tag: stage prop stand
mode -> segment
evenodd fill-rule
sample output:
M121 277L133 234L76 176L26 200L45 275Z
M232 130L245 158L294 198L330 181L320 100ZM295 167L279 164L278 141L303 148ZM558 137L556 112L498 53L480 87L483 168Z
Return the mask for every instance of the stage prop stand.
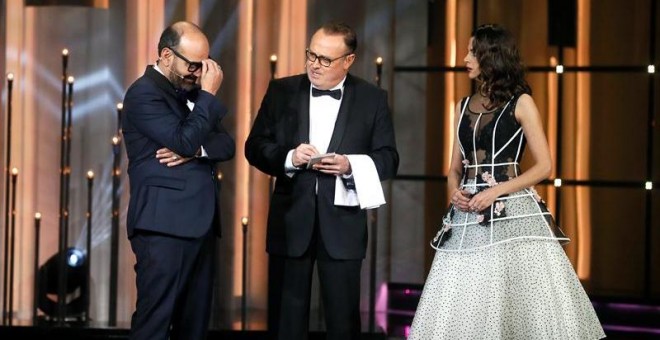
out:
M62 49L62 88L61 111L61 127L60 180L59 216L58 269L58 288L57 319L59 325L63 325L65 317L66 281L66 255L65 253L68 241L66 231L66 226L68 223L68 213L65 207L66 158L67 119L67 70L69 53L68 49Z
M70 187L71 169L71 152L72 130L72 117L73 95L74 76L68 76L67 79L68 88L67 95L67 114L66 121L65 156L65 168L64 203L64 209L66 213L65 224L64 229L67 242L65 244L66 247L68 244L69 218Z
M121 131L122 133L121 126L121 122L123 107L123 102L122 104L121 102L116 105L117 113L117 136L121 136Z
M10 261L9 278L9 283L8 324L10 327L13 323L14 312L13 307L13 300L15 263L15 236L16 204L16 188L18 173L18 169L14 167L11 172L12 173L11 186L11 220L10 252L9 263Z
M41 213L37 212L35 214L35 240L34 253L35 251L34 260L34 285L33 290L32 325L35 326L38 324L38 304L39 298L38 296L40 280L39 275L39 259L40 237L40 231Z
M276 70L277 66L277 62L278 58L276 54L272 54L270 57L270 66L271 76L271 80L274 80L275 78Z
M113 326L116 325L117 297L118 253L119 210L119 198L118 193L120 182L120 153L121 131L121 122L123 107L123 103L119 102L116 106L117 112L117 134L112 138L113 152L112 197L112 212L111 235L110 291L109 302L109 324Z
M120 167L120 135L117 135L112 138L113 160L112 187L112 212L111 235L110 275L109 310L109 326L116 326L117 318L117 295L118 285L117 281L118 275L118 243L119 221L119 198L118 193L120 182L120 176L121 172ZM118 111L122 110L118 106Z
M377 257L378 235L378 209L373 209L369 211L370 216L369 220L371 225L371 249L369 285L369 331L373 333L375 330L376 297L376 273ZM381 88L381 80L383 59L379 57L375 60L376 68L376 76L375 80L378 87Z
M376 67L376 75L375 80L376 84L380 89L381 85L382 71L383 58L381 57L377 57L375 61Z
M242 286L241 309L241 330L245 331L247 328L247 243L248 221L249 223L248 217L243 217L241 220L243 237L242 254Z
M4 214L5 212L4 227L5 231L4 246L4 258L3 293L3 325L7 323L9 314L8 311L8 277L9 231L10 207L10 192L9 188L10 184L11 142L11 129L12 107L12 96L14 75L11 73L7 73L7 109L6 113L7 117L6 134L6 153L5 176L5 207Z
M85 317L85 321L90 322L90 307L91 281L91 262L92 244L91 240L92 230L92 218L93 192L94 172L90 170L87 173L88 192L87 205L87 213L86 215L87 219L86 256L86 260L87 288L84 294Z
M270 66L271 78L270 76L271 81L275 79L276 72L277 68L277 64L278 58L276 54L272 54L270 57ZM269 187L270 185L269 197L271 197L274 189L275 183L275 177L273 176L269 176Z

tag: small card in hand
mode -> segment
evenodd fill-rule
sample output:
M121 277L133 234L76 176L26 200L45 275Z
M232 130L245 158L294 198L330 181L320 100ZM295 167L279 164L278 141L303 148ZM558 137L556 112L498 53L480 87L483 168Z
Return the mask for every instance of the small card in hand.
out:
M335 153L326 153L324 154L320 154L312 156L310 160L307 165L307 169L311 169L313 165L317 163L322 161L322 159L327 158L331 158L335 156Z

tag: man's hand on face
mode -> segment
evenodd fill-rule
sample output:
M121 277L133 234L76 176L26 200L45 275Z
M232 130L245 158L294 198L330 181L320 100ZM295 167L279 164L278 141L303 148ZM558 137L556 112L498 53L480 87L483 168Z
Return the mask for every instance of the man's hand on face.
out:
M221 68L213 59L202 60L202 71L200 79L200 83L201 89L214 95L219 89L222 83L223 79L223 72Z

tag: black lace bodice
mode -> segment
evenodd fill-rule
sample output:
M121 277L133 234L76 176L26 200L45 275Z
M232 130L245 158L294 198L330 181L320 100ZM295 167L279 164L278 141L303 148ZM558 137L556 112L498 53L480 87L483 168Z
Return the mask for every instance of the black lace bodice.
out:
M483 182L483 173L489 173L484 177L493 176L495 181L500 182L505 181L520 174L519 162L522 157L526 142L521 126L516 119L514 114L517 97L513 98L503 106L490 112L478 113L471 111L469 103L470 97L466 97L461 104L461 114L458 129L458 137L465 166L466 164L463 180L476 178L478 183Z

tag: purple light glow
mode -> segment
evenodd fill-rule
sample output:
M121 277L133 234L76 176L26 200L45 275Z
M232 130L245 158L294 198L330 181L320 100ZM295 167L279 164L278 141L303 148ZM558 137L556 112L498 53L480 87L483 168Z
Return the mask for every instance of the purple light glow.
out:
M648 311L660 312L660 306L655 306L635 304L621 303L605 303L604 305L609 308L621 310L632 311L640 311L650 312Z
M612 325L607 325L603 324L603 329L608 330L626 332L633 333L637 333L656 334L660 335L660 329L649 328L645 327L634 327L630 326Z

